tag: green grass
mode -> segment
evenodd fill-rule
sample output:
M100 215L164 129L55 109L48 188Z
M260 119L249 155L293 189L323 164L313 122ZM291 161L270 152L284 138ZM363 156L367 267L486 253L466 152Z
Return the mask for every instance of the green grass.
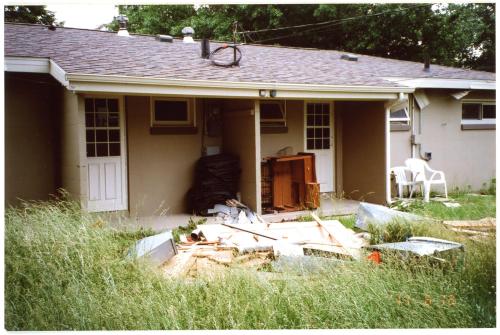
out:
M146 264L125 259L128 249L137 239L149 235L151 231L117 232L91 215L83 213L77 205L69 200L49 203L30 203L21 208L6 210L5 237L5 327L10 330L186 329L274 329L297 328L391 328L452 327L494 327L496 323L495 315L496 247L494 238L481 241L467 240L437 224L419 226L419 233L460 241L466 244L465 266L458 268L440 267L424 262L404 262L389 259L379 266L367 261L326 264L318 273L298 275L274 274L230 268L220 273L217 278L200 277L193 279L167 279Z
M410 212L427 217L442 220L475 220L487 217L496 217L496 195L469 195L471 194L460 192L462 193L454 193L449 195L450 201L454 201L460 203L462 207L453 208L449 208L442 204L441 202L433 201L426 203L419 199L418 199L413 202L406 208L401 208L401 206L396 206L401 210Z

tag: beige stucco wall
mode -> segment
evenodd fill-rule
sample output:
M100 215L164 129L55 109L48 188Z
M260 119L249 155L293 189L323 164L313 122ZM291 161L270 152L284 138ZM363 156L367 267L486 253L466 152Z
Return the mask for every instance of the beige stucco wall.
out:
M188 207L186 195L193 183L195 162L201 157L201 133L198 129L197 134L188 134L176 135L170 134L150 135L150 120L149 97L137 96L127 96L126 100L129 186L129 207L131 216L146 216L157 215L167 212L168 214L183 213L187 211ZM200 125L200 110L197 110L197 125Z
M288 100L286 103L286 120L288 129L288 133L272 134L261 134L261 156L263 157L276 155L278 151L286 147L291 146L293 154L304 151L304 127L303 123L304 113L304 102L299 100Z
M385 110L383 102L335 102L335 111L337 158L339 167L337 173L337 188L343 191L346 197L376 203L386 203L386 167L385 144Z
M57 130L59 126L59 105L61 86L48 75L5 72L5 204L16 205L19 198L26 200L43 200L49 198L49 194L53 194L60 185L59 161L58 154L59 135Z
M240 178L240 189L242 202L251 208L259 212L261 210L260 193L260 143L259 139L260 131L258 103L257 105L254 100L233 100L224 102L223 111L223 152L233 154L239 156L240 160L241 173Z
M422 152L432 152L432 158L428 164L434 169L441 170L445 172L449 190L456 187L464 189L470 187L474 190L479 190L485 182L489 182L496 174L495 153L495 130L461 130L461 102L450 96L451 91L439 90L426 90L430 103L421 113L422 137ZM483 91L481 92L472 92L463 99L495 99L495 92Z
M411 147L410 142L411 132L409 129L404 131L391 131L390 145L391 149L391 167L400 166L404 166L405 160L411 157Z

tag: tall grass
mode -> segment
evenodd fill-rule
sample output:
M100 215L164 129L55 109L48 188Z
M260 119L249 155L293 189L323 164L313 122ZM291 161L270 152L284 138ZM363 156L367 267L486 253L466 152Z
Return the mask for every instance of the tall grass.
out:
M309 328L408 328L431 327L495 327L495 240L491 239L480 242L466 241L466 264L461 269L438 267L423 262L417 264L394 261L386 262L378 266L367 261L344 263L325 263L323 269L313 274L294 275L230 269L219 274L216 278L203 276L192 279L167 279L146 264L125 260L126 248L149 232L120 233L81 211L75 203L66 201L48 203L30 203L21 208L7 210L5 235L5 327L10 330L56 330L67 329L90 330L113 329L258 329Z

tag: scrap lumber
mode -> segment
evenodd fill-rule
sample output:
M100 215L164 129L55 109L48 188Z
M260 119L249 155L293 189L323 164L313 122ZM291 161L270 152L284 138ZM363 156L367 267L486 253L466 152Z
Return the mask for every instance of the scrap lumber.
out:
M242 228L237 225L228 224L226 223L221 224L224 226L230 227L230 228L242 231L255 235L267 238L274 240L278 240L278 238L271 236L267 234L263 233L253 230L246 229Z
M311 215L316 222L336 240L341 244L344 249L355 259L360 259L361 257L360 246L356 246L353 242L353 234L348 231L348 229L343 226L340 222L336 221L332 221L334 228L326 226L323 222L315 213L311 213Z

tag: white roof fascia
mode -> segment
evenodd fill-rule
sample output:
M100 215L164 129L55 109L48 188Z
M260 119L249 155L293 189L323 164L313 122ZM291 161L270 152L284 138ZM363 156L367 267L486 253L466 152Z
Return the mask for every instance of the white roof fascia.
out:
M50 60L49 67L50 74L58 81L64 86L66 87L70 84L69 83L66 78L66 72L52 60Z
M431 78L409 78L391 77L387 77L383 79L402 85L409 87L416 88L421 88L464 89L471 89L494 90L496 89L496 82L493 80L483 80L461 79L453 79Z
M4 58L4 71L11 72L17 72L40 73L49 73L49 58L24 57L16 57L8 56Z

